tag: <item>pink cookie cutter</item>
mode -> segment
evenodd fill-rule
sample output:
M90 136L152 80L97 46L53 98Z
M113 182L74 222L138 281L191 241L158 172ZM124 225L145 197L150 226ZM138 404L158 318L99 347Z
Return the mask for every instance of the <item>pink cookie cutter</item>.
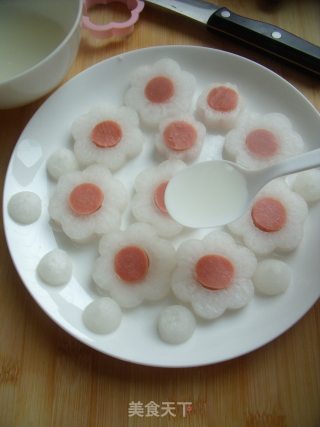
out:
M134 29L134 24L138 21L140 13L144 7L144 1L138 0L84 0L83 9L82 26L88 30L89 30L91 34L98 38L109 38L113 36L119 36L121 37L126 36L132 33ZM102 25L94 24L90 19L87 14L89 9L94 6L98 4L102 4L106 5L113 2L124 3L128 8L131 13L130 17L127 21L123 22L113 22L106 24Z

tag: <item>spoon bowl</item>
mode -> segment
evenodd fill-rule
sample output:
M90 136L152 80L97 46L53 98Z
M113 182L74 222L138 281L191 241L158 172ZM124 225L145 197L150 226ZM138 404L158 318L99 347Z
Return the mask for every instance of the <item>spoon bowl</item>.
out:
M224 160L216 160L201 162L186 168L173 177L170 181L165 192L165 202L168 212L173 219L185 226L192 228L208 228L220 226L230 223L243 215L260 189L266 184L275 178L320 166L320 148L281 161L260 170L249 170L235 163Z

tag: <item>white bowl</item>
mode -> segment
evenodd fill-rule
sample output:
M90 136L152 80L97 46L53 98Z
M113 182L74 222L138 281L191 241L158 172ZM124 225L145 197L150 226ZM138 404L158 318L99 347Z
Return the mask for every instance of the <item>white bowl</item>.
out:
M68 71L74 60L78 50L80 39L80 29L82 13L82 0L1 0L0 9L1 22L0 23L0 38L6 41L5 48L0 48L0 62L3 67L7 65L6 74L0 74L0 109L21 106L39 98L55 88L62 80ZM15 65L11 70L11 60L22 62L19 66ZM61 32L55 34L56 40L50 39L54 35L52 29L57 29ZM23 37L24 29L28 29L28 37ZM39 56L39 48L45 53L43 57ZM27 46L22 49L15 48L22 46ZM28 45L29 37L32 42Z

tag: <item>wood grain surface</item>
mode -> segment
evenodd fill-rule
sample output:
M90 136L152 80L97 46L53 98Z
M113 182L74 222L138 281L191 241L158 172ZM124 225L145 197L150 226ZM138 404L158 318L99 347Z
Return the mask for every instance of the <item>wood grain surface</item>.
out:
M298 323L274 341L251 353L230 361L209 366L189 369L163 369L139 366L123 362L101 354L78 342L58 327L46 316L29 295L15 270L8 252L1 220L0 305L0 427L36 427L59 426L94 427L149 426L166 425L170 426L229 427L320 427L320 379L319 350L320 346L319 303L314 306ZM316 107L320 110L320 82L314 78L227 38L219 34L210 34L198 24L165 14L146 6L133 34L124 40L96 41L83 31L79 53L65 81L99 61L120 53L148 46L178 44L208 46L233 52L254 60L277 72L301 91ZM215 1L247 17L271 22L320 46L320 2L316 0L231 0ZM29 120L47 97L23 107L0 112L0 165L1 195L7 166L16 141ZM121 5L97 6L90 15L98 22L126 18L127 10ZM147 407L151 408L152 404L160 406L161 417L147 416ZM139 407L139 401L143 409L141 416L132 414L134 402Z

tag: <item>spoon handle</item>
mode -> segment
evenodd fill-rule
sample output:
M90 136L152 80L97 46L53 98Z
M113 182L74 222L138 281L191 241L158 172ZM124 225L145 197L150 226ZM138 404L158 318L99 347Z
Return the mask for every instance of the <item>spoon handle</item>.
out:
M320 148L314 150L308 151L299 155L288 158L282 161L271 166L261 170L261 175L266 183L275 178L313 168L320 166Z

